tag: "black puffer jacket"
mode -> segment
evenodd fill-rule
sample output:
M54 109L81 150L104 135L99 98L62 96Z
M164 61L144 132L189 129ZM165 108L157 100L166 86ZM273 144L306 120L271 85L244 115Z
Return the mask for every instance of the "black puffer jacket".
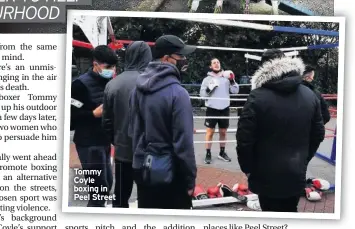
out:
M111 144L101 125L101 118L95 118L92 111L102 104L104 91L105 87L109 80L102 77L91 69L90 70L73 81L71 89L71 130L75 130L73 142L79 146L106 146Z
M115 148L115 159L124 162L132 162L133 153L132 150L132 139L128 136L129 114L129 101L131 92L136 85L137 77L145 70L152 58L151 50L148 44L142 41L136 41L131 44L128 47L125 54L125 68L123 72L109 82L106 87L104 96L102 125Z
M321 109L322 116L324 124L328 123L329 122L331 117L330 116L329 108L327 103L319 91L315 89L314 85L312 83L305 81L303 81L302 84L310 88L317 96L320 101Z
M249 187L253 193L279 198L295 196L301 194L305 185L305 178L308 164L315 154L324 137L325 131L321 114L319 101L314 92L302 84L301 74L304 70L304 65L301 59L283 58L264 63L252 78L252 90L244 107L238 125L237 135L236 133L238 161L243 172L249 175Z

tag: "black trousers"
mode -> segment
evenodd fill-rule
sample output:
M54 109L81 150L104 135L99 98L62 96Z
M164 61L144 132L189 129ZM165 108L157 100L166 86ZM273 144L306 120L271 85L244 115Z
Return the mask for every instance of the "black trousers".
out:
M116 208L129 208L129 199L132 193L133 185L133 174L132 163L115 160L115 188L114 190L115 198L113 201L113 207Z
M272 198L261 195L259 195L259 201L262 211L281 212L298 212L298 205L300 198L300 196L291 197L287 198Z
M153 187L145 185L142 181L141 171L135 169L134 173L137 186L138 202L138 208L143 208L166 209L191 209L192 205L192 198L188 194L188 190L182 186L182 182L175 181L171 185L161 186L157 186Z
M82 166L82 170L93 171L97 171L101 172L100 175L86 175L85 178L93 178L94 180L93 184L88 184L90 190L90 199L87 205L89 207L104 207L106 200L94 200L94 194L98 195L105 196L109 195L113 182L113 178L111 162L111 146L92 146L86 147L76 145L77 152Z

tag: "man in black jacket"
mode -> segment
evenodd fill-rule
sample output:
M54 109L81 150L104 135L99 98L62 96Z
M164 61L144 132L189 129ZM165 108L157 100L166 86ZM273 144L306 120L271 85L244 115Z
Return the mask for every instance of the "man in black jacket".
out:
M102 45L96 47L93 53L93 67L89 71L82 75L72 82L71 95L71 130L75 130L74 141L76 148L82 167L86 174L90 174L85 177L94 179L94 182L88 184L90 191L90 198L87 207L105 207L105 201L102 196L108 196L113 182L110 155L111 148L109 139L107 138L101 125L102 107L104 90L107 83L115 74L115 69L118 59L115 53L108 46Z
M315 71L315 69L314 68L310 66L306 66L305 70L303 74L303 84L311 89L317 96L320 101L322 115L324 124L328 123L330 120L330 115L329 108L327 103L319 91L315 89L314 85L312 83L314 79Z
M262 57L262 66L257 70L252 79L252 90L244 107L239 122L236 136L238 160L242 171L247 175L250 190L259 195L260 206L263 211L296 212L299 199L304 190L306 173L308 164L315 154L324 137L325 131L320 110L320 104L316 95L308 88L302 84L302 75L305 68L301 59L285 57L280 50L267 50Z
M125 55L125 62L124 71L114 79L108 83L105 90L103 108L103 126L115 148L115 191L114 191L116 198L113 202L113 207L129 208L129 199L131 195L133 186L133 180L132 159L133 155L132 148L132 141L128 135L129 113L129 100L131 91L136 85L137 78L144 70L152 59L151 49L148 44L142 41L135 41L128 46Z
M197 169L196 165L193 138L194 127L192 107L188 92L181 85L181 80L188 64L186 56L192 53L197 48L186 45L179 37L171 35L164 35L156 40L153 55L154 61L150 62L145 71L138 77L136 87L132 92L130 103L130 117L129 134L132 138L133 158L133 167L137 186L138 208L181 209L190 209L192 205L191 197L194 189ZM157 152L158 157L166 158L167 154L172 161L167 160L163 163L153 155L153 170L157 169L168 173L156 176L152 175L154 179L160 180L164 179L172 181L164 184L153 185L149 182L150 174L146 180L143 175L145 170L143 164L149 163L147 159L147 152ZM173 175L169 174L169 168L173 170Z

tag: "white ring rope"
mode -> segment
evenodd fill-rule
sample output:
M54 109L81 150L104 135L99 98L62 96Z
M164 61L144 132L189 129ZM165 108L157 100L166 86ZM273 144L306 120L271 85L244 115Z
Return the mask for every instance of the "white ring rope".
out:
M194 96L190 96L190 99L194 99L205 100L211 100L209 99L218 100L223 100L238 101L247 101L247 99L236 99L226 98L210 97L202 97Z
M231 97L245 96L249 96L249 94L230 94ZM190 94L190 96L199 96L199 94L192 94L194 93Z
M194 87L201 86L201 84L196 84L190 83L192 84L181 84L184 86L193 86ZM253 84L238 84L239 87L244 86L250 86Z
M245 107L230 107L230 109L237 109L235 110L239 109L243 109Z
M237 116L195 116L192 118L197 119L238 119L241 117Z
M207 131L203 129L197 129L196 131L195 129L195 134L197 134L206 133ZM226 132L229 133L236 133L237 131L237 129L234 129L228 128ZM217 129L213 132L215 133L219 133L219 129Z
M229 109L234 110L243 109L243 107L229 107ZM198 109L205 110L208 108L206 107L193 107L194 109Z
M209 19L205 18L201 19L195 18L189 18L183 19L179 18L179 20L191 21L196 22L206 23L219 25L226 26L230 26L243 28L247 28L259 30L268 31L273 31L274 26L255 23L240 21L231 20L221 19Z
M225 47L207 46L197 46L195 47L199 49L214 50L232 51L247 52L263 53L268 49L256 49L238 48ZM278 49L282 51L284 52L289 51L307 50L309 48L306 46L302 46L298 47L282 48L280 48ZM293 52L286 55L287 56L291 56L294 54Z
M196 48L201 49L212 50L216 50L231 51L248 52L254 52L263 53L267 50L265 49L266 50L258 49L254 49L238 48L223 47L207 46L196 46Z

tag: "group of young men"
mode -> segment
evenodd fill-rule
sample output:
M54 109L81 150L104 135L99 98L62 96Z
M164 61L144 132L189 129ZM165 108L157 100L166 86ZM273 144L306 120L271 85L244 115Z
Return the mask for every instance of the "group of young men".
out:
M124 71L116 76L115 66L118 60L116 53L107 46L97 46L93 52L93 68L72 82L71 129L75 130L74 141L83 170L101 170L101 176L94 177L94 187L106 187L111 190L113 183L112 168L110 162L110 149L113 144L115 151L115 182L113 207L127 208L132 191L133 183L137 185L138 208L191 209L197 173L193 136L194 132L193 112L188 92L180 85L188 66L187 56L195 51L195 47L186 45L180 38L172 35L164 35L156 40L153 50L143 41L132 42L125 51L125 64ZM329 119L329 114L325 103L320 94L315 92L311 82L314 75L314 69L306 69L301 59L285 57L281 50L267 50L263 55L261 66L252 79L252 90L241 113L236 136L237 144L236 149L239 165L248 178L250 190L259 195L261 208L265 211L297 211L297 204L304 187L307 166L324 137L324 125ZM230 94L240 92L232 71L223 71L219 59L213 58L210 63L210 71L201 84L200 95L206 99L206 116L214 116L205 120L206 132L206 163L212 163L211 142L217 123L221 141L226 140L226 134L229 124ZM218 158L228 162L231 161L222 142ZM89 199L88 207L105 207L105 201ZM100 195L109 195L109 191L105 192L100 188Z

